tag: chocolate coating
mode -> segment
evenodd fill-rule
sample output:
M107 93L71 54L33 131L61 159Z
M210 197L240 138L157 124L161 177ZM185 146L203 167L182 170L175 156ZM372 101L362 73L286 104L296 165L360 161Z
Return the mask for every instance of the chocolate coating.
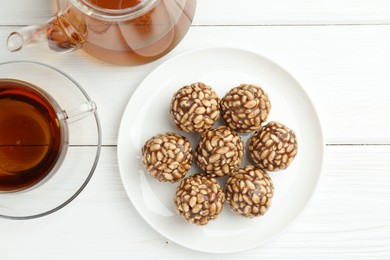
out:
M179 214L185 218L189 222L198 225L205 225L209 223L209 221L217 218L223 209L225 199L225 195L218 182L213 178L204 174L196 174L182 180L177 188L174 199L175 207Z
M266 120L270 112L271 106L267 93L259 86L252 84L241 84L241 85L230 90L221 101L221 106L222 118L230 128L238 132L242 132L246 133L255 131L260 128L262 123Z
M200 82L185 86L176 92L172 98L170 110L171 118L176 127L181 130L187 132L192 132L201 133L211 128L220 116L220 101L215 91L210 87L201 82Z
M221 126L215 129L210 129L202 134L198 147L196 148L195 155L196 161L202 170L214 177L221 177L229 174L240 166L244 152L244 144L240 136L236 132L225 126Z
M249 218L264 215L271 205L274 189L272 180L266 172L258 168L256 168L252 165L249 165L236 171L227 179L226 188L226 200L231 209L235 212L245 217Z
M178 134L170 132L157 135L149 139L142 148L142 160L145 167L152 176L162 182L176 182L184 177L187 172L191 167L193 158L191 145L187 138Z
M295 133L288 127L280 123L272 121L270 122L259 130L250 138L249 147L249 151L250 157L257 167L270 171L285 170L291 163L297 154L298 146Z

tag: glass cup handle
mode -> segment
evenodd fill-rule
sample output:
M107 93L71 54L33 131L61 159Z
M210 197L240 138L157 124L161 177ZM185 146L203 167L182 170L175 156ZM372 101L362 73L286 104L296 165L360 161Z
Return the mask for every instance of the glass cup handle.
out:
M94 101L87 101L80 104L79 108L71 110L66 111L64 110L58 113L58 118L61 120L65 120L69 124L76 122L88 116L93 113L97 110L97 107Z

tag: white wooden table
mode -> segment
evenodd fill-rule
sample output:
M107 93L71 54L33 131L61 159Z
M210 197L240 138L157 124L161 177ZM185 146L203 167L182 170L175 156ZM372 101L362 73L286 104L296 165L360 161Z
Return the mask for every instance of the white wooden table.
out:
M260 247L237 254L223 255L224 259L390 259L390 0L276 0L272 1L260 0L198 0L197 12L193 25L185 38L174 51L158 61L138 67L121 67L100 63L79 52L63 55L47 53L37 48L31 48L18 53L8 53L5 46L5 40L9 32L24 25L42 23L54 13L54 0L4 1L0 2L0 61L23 59L39 61L55 66L74 77L97 103L103 131L103 146L99 165L90 183L78 198L62 210L44 218L25 221L15 221L0 219L0 259L187 259L194 258L211 259L216 256L192 251L170 242L150 228L135 210L127 197L120 180L116 158L117 133L122 113L128 100L142 79L157 66L173 56L196 47L221 45L239 47L255 51L274 60L292 73L302 84L316 105L323 124L326 145L324 167L318 188L308 207L293 225L276 239Z

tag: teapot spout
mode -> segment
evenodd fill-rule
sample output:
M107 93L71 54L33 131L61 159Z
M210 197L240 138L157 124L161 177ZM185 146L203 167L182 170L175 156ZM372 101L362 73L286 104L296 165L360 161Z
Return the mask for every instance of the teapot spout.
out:
M14 52L18 51L24 48L42 43L46 43L51 50L57 52L69 52L81 47L84 42L84 38L67 20L62 14L59 14L53 18L46 24L38 26L28 26L13 32L8 36L6 44L9 51Z
M46 30L46 26L28 26L21 29L13 32L8 36L7 40L6 45L9 51L14 52L21 50L23 48L41 43L46 41L46 37L45 34Z

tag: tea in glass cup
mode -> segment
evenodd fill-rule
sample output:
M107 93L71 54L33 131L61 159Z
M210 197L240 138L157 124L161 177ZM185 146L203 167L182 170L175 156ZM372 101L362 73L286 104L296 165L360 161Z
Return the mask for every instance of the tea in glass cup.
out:
M66 144L68 137L68 128L66 122L58 118L62 112L58 104L46 93L41 89L29 83L14 79L0 79L0 192L5 191L17 191L29 188L42 180L60 165L67 148Z
M84 89L71 77L65 73L49 65L32 61L9 61L0 63L0 217L11 219L30 219L44 216L53 213L67 205L77 197L86 186L91 178L97 166L101 148L102 134L95 104Z

